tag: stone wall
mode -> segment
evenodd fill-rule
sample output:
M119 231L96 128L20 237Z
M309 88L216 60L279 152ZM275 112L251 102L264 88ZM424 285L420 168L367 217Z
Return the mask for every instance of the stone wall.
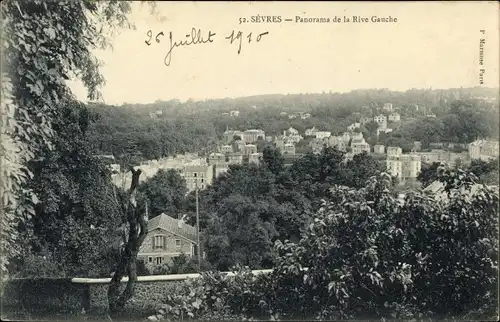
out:
M55 312L67 314L76 314L88 309L90 304L89 291L89 284L74 284L71 279L41 278L43 279L18 279L10 280L5 283L5 288L1 298L2 308L2 312L7 311L22 311L32 313L44 313Z
M145 315L154 313L164 301L166 295L172 293L177 286L181 285L184 281L140 281L136 283L134 296L126 305L126 311L132 315L141 314L145 314ZM108 307L107 293L109 284L88 284L90 287L90 312L98 314L106 311ZM122 283L122 291L125 287L127 283Z
M66 279L44 278L42 279L16 279L7 281L1 298L2 310L2 317L9 313L18 312L29 313L35 315L40 315L46 313L53 313L71 315L78 315L84 312L93 315L99 315L105 313L108 307L107 295L110 278L95 279L81 278ZM187 278L198 278L200 274L176 274L172 275L139 276L135 288L135 294L126 305L124 314L132 316L148 316L156 311L164 301L166 295L176 293ZM268 273L272 270L257 270L253 274ZM123 278L121 288L126 286L127 278ZM235 275L231 272L225 272L229 276Z

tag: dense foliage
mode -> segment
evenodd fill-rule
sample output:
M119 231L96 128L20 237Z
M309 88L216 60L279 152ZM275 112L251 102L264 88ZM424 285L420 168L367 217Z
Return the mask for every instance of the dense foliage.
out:
M114 245L120 236L118 230L122 222L119 203L116 196L117 190L110 180L110 172L102 162L92 155L90 146L85 135L93 116L83 104L65 103L60 108L59 117L53 120L52 128L59 134L53 139L53 149L43 148L43 157L30 161L28 167L34 175L27 183L39 198L35 208L35 215L20 223L19 231L22 237L20 241L24 250L13 264L12 273L18 276L108 276L116 262L119 248ZM35 270L39 271L39 275L31 275ZM44 258L39 262L36 258Z
M402 319L423 318L490 319L498 315L497 305L498 297L498 192L477 183L477 178L464 172L444 169L438 178L446 186L444 199L438 196L417 191L408 195L403 203L393 197L390 177L386 174L371 178L363 188L359 189L337 186L333 187L331 197L325 201L297 243L277 241L275 245L278 255L273 273L256 277L246 270L239 270L235 277L225 277L217 273L205 273L201 279L186 282L174 295L168 295L165 303L151 320L166 318L180 319L184 316L206 319L234 318L239 319L342 319L391 318Z
M478 159L479 160L472 160L470 164L466 166L464 165L457 165L456 167L460 168L468 172L473 174L478 177L480 183L488 185L499 185L499 164L498 159L494 159L487 161L482 160ZM421 170L417 178L422 184L424 188L435 181L438 177L438 170L441 164L440 162L434 162L430 164L424 163L423 162Z
M151 214L148 219L150 219L162 213L175 217L182 211L185 205L185 197L187 190L185 179L175 169L166 170L159 170L155 175L144 182L139 187L139 191L143 193L149 204L149 210Z
M276 240L298 240L303 229L311 219L312 210L319 205L320 199L328 196L328 188L335 183L352 187L359 187L372 176L380 172L379 164L366 154L361 154L344 163L344 153L333 148L324 148L320 154L309 153L289 167L284 167L283 158L279 152L271 148L266 148L260 165L231 166L228 172L215 179L212 185L200 193L200 225L204 231L205 247L208 261L221 270L226 270L235 265L249 266L254 269L272 267L274 262L272 246ZM194 224L193 199L188 196L186 213L190 216L190 222Z
M20 252L17 241L16 226L34 213L33 204L38 199L26 182L33 175L27 167L27 161L38 158L44 149L52 147L53 128L52 123L59 113L61 102L71 98L71 92L66 81L74 77L80 79L88 90L90 99L98 97L98 87L104 82L99 70L100 63L92 53L93 49L106 47L110 35L119 28L128 26L126 15L130 9L130 3L126 1L115 1L99 2L91 0L79 1L10 1L1 3L2 27L2 100L1 105L2 115L0 149L2 176L1 196L2 222L2 235L3 249L1 261L3 274L9 258Z

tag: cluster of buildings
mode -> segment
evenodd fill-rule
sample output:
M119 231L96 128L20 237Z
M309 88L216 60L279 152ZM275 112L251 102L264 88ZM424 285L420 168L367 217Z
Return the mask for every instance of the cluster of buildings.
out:
M254 143L260 140L265 140L266 138L265 131L257 129L252 129L243 131L235 130L231 130L227 129L223 134L223 141L226 145L234 141L240 140L246 143Z
M197 188L202 189L212 183L214 170L207 162L205 158L200 157L196 154L190 154L189 153L174 157L170 156L169 157L156 160L150 160L143 162L135 168L140 168L142 173L139 179L142 182L152 177L160 170L168 170L173 169L177 171L185 178L188 190L191 191ZM131 182L131 172L120 172L112 174L112 180L114 184L120 187L125 188L129 186Z

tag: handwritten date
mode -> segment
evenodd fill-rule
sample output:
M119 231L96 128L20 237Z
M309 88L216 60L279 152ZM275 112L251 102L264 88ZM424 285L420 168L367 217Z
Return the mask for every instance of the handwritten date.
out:
M203 36L201 29L197 29L193 27L190 34L186 34L184 40L174 40L172 31L168 33L169 48L164 58L164 63L166 66L170 66L172 58L173 49L177 47L185 47L200 44L213 43L215 39L216 33L211 31L209 31ZM230 44L236 43L238 45L238 49L237 53L240 54L244 37L250 44L253 40L260 42L263 36L269 34L267 31L259 34L254 38L252 32L244 36L243 32L240 31L236 32L233 30L230 35L224 38L229 41ZM152 30L148 30L147 35L148 39L144 42L149 46L152 44L153 34ZM162 31L153 36L157 44L161 42L161 38L165 36L164 32Z

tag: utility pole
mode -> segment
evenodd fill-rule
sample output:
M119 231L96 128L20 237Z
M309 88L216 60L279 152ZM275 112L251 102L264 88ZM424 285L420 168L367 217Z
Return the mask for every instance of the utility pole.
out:
M196 205L196 223L197 243L197 268L199 273L201 273L201 269L200 248L200 236L199 215L199 207L198 186L198 179L196 176L195 181L195 185Z

